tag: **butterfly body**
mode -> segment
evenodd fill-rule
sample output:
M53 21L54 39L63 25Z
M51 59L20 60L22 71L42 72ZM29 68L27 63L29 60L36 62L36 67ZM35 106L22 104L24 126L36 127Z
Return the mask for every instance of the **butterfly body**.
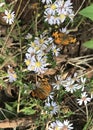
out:
M31 91L31 96L35 98L38 98L42 100L46 99L52 90L52 88L48 82L47 79L42 79L41 81L37 82L37 86L36 89Z

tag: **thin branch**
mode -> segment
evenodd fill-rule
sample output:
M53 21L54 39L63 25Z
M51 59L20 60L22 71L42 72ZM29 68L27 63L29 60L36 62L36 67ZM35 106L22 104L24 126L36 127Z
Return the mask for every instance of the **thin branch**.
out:
M0 128L14 128L20 126L24 126L24 127L28 125L28 124L33 125L34 121L34 118L32 117L26 117L22 118L19 118L11 120L4 120L0 121Z

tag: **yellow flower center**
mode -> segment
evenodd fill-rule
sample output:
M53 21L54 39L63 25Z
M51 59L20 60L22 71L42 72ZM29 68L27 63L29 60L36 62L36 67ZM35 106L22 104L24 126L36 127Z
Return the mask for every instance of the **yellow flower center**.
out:
M36 62L36 67L40 67L41 66L41 62Z
M44 39L40 39L40 44L43 44L44 43Z
M57 126L56 125L55 130L59 130L61 129Z
M58 51L55 49L52 51L55 53Z
M60 17L60 19L65 19L67 17L63 14L61 14Z
M8 12L7 18L10 19L12 18L11 14L9 13Z
M17 78L17 76L15 72L13 75L14 78Z
M27 66L30 65L30 60L26 60L25 62Z
M53 3L51 6L51 9L55 10L56 8L56 7Z

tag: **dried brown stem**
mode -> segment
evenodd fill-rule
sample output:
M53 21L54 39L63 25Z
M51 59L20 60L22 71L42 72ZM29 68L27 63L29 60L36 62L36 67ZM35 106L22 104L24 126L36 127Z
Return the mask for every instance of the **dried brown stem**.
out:
M30 124L30 125L33 125L34 122L33 117L26 117L22 118L19 118L11 120L6 120L0 121L0 128L13 128L21 126L21 127L25 126L24 127ZM34 126L32 126L32 127L33 127Z

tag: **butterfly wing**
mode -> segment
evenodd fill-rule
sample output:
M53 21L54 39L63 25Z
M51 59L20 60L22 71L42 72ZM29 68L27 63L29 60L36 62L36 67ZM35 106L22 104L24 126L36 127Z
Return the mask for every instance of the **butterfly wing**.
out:
M49 81L43 80L42 80L38 87L34 90L31 92L32 97L38 98L43 100L47 98L47 97L50 93L52 89L52 88L48 82Z

